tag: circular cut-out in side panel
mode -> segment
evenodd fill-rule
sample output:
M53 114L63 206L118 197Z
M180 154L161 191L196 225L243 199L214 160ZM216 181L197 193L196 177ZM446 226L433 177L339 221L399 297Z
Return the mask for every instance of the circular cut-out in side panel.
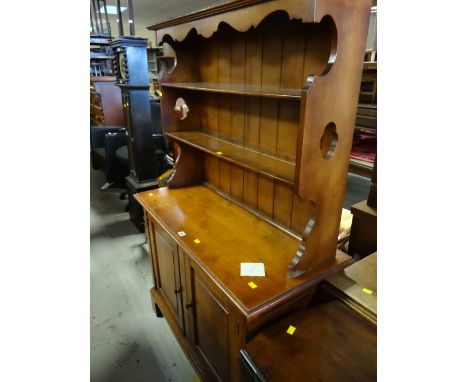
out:
M336 125L331 121L325 128L321 138L320 147L323 159L328 159L332 157L338 142L338 135L336 131Z
M320 25L324 25L328 29L329 35L329 53L328 62L323 72L319 75L324 76L330 71L334 64L336 60L337 54L337 47L338 43L337 38L337 30L336 25L332 17L327 15L320 21Z

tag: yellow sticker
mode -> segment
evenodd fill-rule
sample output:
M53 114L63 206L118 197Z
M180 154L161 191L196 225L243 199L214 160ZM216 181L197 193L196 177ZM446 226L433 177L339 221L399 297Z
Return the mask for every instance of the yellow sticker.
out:
M253 282L249 282L248 285L253 289L257 288L257 285Z
M374 292L372 290L365 288L363 288L362 291L363 292L369 295L370 295Z
M199 376L195 376L194 378L194 382L201 382L201 380Z
M219 151L216 151L216 154L221 155L223 155L223 152Z
M195 239L194 241L196 244L200 244L200 240L199 239Z
M290 325L288 329L287 328L287 333L291 335L293 335L296 329L296 327L295 327L291 325Z

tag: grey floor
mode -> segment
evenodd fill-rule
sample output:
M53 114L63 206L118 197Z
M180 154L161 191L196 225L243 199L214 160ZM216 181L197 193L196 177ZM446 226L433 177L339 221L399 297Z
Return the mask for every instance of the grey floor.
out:
M122 382L171 381L176 382L195 381L196 375L194 371L171 331L165 319L156 317L151 306L149 291L152 286L150 262L144 234L140 234L129 220L128 215L124 210L126 202L119 199L117 194L104 193L99 190L105 181L103 173L91 169L91 209L90 213L91 235L90 247L91 287L91 381L96 382L118 381Z
M91 209L90 213L91 237L90 243L91 269L91 382L136 382L157 381L192 382L196 380L196 374L169 328L165 319L156 317L152 309L149 291L153 285L148 250L144 234L140 234L129 220L128 215L124 210L127 201L119 200L118 194L100 192L100 186L105 183L104 175L99 171L91 170ZM349 209L351 205L367 198L369 187L369 179L349 174L344 207Z

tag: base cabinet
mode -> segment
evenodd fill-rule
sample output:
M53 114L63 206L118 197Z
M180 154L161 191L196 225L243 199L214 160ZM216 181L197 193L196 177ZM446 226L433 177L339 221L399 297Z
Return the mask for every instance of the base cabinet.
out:
M239 358L240 351L245 345L248 339L253 337L257 332L274 321L290 313L306 307L310 302L318 282L322 281L322 276L300 281L286 281L298 284L279 295L272 294L269 288L256 292L247 285L247 279L240 282L252 291L250 297L244 297L244 302L226 286L226 278L222 283L217 274L192 253L185 249L186 242L177 238L179 231L169 230L157 219L145 211L146 228L150 247L155 286L150 292L157 311L162 313L181 346L203 381L244 381L246 376L242 373ZM264 293L264 300L250 308L245 307L246 298L255 298L254 293ZM268 282L268 278L256 281L262 286ZM233 263L225 263L225 268L233 268Z
M239 314L225 296L220 293L213 282L206 274L174 240L158 224L147 217L147 227L152 255L155 280L155 288L152 292L153 297L156 296L155 304L161 309L173 330L177 331L176 336L185 350L190 350L187 354L205 380L221 381L240 380L238 376L238 354L240 347L240 321Z

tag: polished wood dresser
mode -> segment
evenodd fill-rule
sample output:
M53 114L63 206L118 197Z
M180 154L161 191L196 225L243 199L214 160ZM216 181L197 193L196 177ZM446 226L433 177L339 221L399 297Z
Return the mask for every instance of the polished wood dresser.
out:
M124 118L122 101L120 88L116 86L116 78L112 76L100 76L96 77L91 77L90 82L90 125L122 126L125 125Z
M155 31L158 44L168 43L175 52L177 66L160 78L163 131L174 149L175 169L167 187L139 193L134 197L144 207L155 285L151 294L157 313L164 316L194 366L204 380L239 381L244 378L240 368L239 352L249 338L271 322L308 305L319 281L351 264L353 259L336 248L358 100L370 6L369 1L327 0L236 0L148 27ZM241 276L241 263L263 263L265 276Z

